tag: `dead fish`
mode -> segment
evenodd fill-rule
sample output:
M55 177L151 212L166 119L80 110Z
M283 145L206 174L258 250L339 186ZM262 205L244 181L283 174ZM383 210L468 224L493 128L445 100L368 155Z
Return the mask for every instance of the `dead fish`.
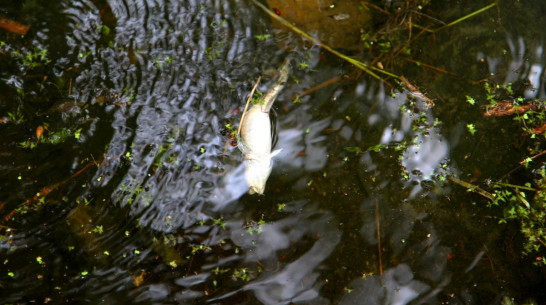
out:
M245 179L250 188L248 194L263 194L266 182L271 172L272 167L271 162L271 158L281 151L278 150L272 153L271 148L272 139L271 134L271 124L269 116L269 112L276 98L287 82L289 71L289 60L287 59L280 68L278 78L273 84L263 98L263 103L254 104L246 113L243 120L240 135L241 140L239 146L243 154L245 160L244 171Z

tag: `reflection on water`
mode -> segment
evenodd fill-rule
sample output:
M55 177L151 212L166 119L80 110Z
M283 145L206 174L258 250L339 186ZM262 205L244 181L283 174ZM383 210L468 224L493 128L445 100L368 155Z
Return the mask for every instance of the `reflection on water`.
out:
M381 278L356 279L348 285L354 291L344 298L341 304L393 304L400 305L407 304L430 291L430 287L425 283L418 281L413 278L413 272L409 266L402 264L394 268L387 270ZM434 294L428 299L419 301L423 303L434 301Z
M255 245L257 251L249 251L245 258L247 262L261 261L265 269L276 270L268 274L264 274L257 280L245 285L244 289L253 291L257 299L266 304L277 304L287 302L316 302L320 300L320 291L321 285L317 278L321 275L317 269L334 250L340 239L341 234L335 226L333 215L321 212L303 212L291 217L287 217L270 225L264 226L264 231ZM292 262L288 263L280 269L275 269L280 258L274 253L287 249L304 238L316 239L312 246ZM236 235L243 236L240 232L234 231L233 240L238 245ZM250 240L242 241L248 244ZM297 205L302 205L297 203L290 203Z
M294 95L351 69L313 48L295 42L293 74L276 103L277 155L264 196L247 196L240 154L223 134L227 123L236 125L245 98L258 75L279 65L289 51L279 50L275 39L256 39L256 35L275 34L261 12L247 1L65 1L57 14L64 25L36 32L37 44L58 49L53 61L54 77L67 79L62 101L36 106L41 114L22 127L7 124L1 154L14 159L1 165L13 181L2 183L3 190L15 188L5 208L25 210L8 222L0 246L6 272L0 274L2 303L81 302L100 303L337 304L484 304L510 294L497 280L510 281L515 273L505 269L492 276L487 270L501 258L490 259L490 238L467 239L487 226L478 220L446 204L468 199L452 198L446 189L435 193L429 187L453 159L467 166L454 148L476 142L455 129L436 124L438 115L450 108L441 99L433 109L408 90L390 90L382 83L363 78L329 86L302 97L300 103L293 103ZM522 38L506 42L513 60L475 53L470 57L484 60L492 73L506 72L506 82L528 81L533 87L524 91L527 97L543 96L543 46ZM13 134L24 134L47 122L51 133L59 125L76 125L81 131L79 138L60 146L40 144L35 151L14 146ZM41 202L20 205L41 190L36 181L59 187ZM15 73L2 81L9 90L26 88L25 75ZM97 164L72 179L65 180L94 159ZM265 92L272 79L267 76L259 89ZM461 121L445 120L449 126L460 126ZM458 171L456 161L449 170ZM446 95L465 95L449 91Z

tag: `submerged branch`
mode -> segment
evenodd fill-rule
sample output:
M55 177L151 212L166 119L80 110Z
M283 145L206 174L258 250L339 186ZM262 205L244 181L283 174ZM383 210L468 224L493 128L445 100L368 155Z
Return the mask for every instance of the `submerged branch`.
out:
M378 202L376 198L375 203L375 214L376 226L376 230L378 245L377 243L378 251L379 271L379 275L383 275L382 262L382 254L381 237L380 230L379 213Z
M442 29L450 27L465 20L481 13L487 10L492 8L497 5L497 1L494 2L480 9L462 17L445 25L435 29L431 32L436 32L442 30Z
M27 207L34 203L38 202L44 197L61 186L65 184L74 179L91 167L95 165L100 165L103 161L94 161L88 163L82 168L68 178L62 181L42 188L40 192L37 193L34 197L26 199L23 204L24 207ZM16 214L20 207L12 210L2 218L5 223L8 221ZM0 210L2 210L5 205L10 199L0 204ZM5 226L0 226L0 232L4 227Z
M537 106L532 104L528 105L515 106L513 101L501 101L496 104L492 107L486 110L483 114L483 116L488 117L495 117L506 116L516 114L524 113L530 110L536 110Z
M494 195L484 190L479 187L469 183L450 176L449 175L448 179L453 182L462 186L468 190L471 191L475 192L484 197L488 199L493 201L496 197Z
M404 76L400 76L400 80L404 82L408 90L411 91L414 96L425 101L427 103L428 107L430 107L434 106L434 104L433 100L429 98L425 95L415 86L408 81Z
M309 94L315 91L323 88L338 82L342 80L348 76L344 75L340 75L342 76L337 76L332 78L317 85L311 88L305 90L298 94L296 95L299 97L301 97Z
M475 16L483 12L492 8L498 4L497 1L494 2L484 7L464 16L453 21L449 23L435 29L432 29L415 24L411 23L411 26L419 29L429 33L435 33L446 28L453 26L465 20Z
M432 70L450 75L455 76L457 76L458 75L454 73L441 68L436 67L428 64L417 61L413 59L407 58L405 58L405 60L416 64L416 65L424 67Z

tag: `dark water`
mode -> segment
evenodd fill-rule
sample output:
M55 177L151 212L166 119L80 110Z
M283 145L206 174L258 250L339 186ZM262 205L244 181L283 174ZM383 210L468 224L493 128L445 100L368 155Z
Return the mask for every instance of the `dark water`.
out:
M484 119L479 108L464 102L466 94L480 96L481 86L473 83L495 72L500 83L514 83L526 97L543 97L544 4L499 3L497 7L436 34L425 34L413 44L412 58L455 74L448 74L411 64L398 64L392 73L406 76L436 101L433 108L406 90L394 90L388 84L366 76L349 78L303 96L300 103L292 103L295 95L334 77L354 72L354 68L294 35L277 33L268 17L249 1L195 1L186 1L27 1L1 4L0 14L32 26L24 38L4 31L0 35L0 101L0 162L1 238L0 299L3 304L51 303L162 304L198 303L235 304L499 304L507 300L544 302L544 270L531 265L533 258L522 256L517 224L498 226L498 211L486 208L487 201L455 184L443 182L440 176L450 172L477 183L501 177L526 156L514 138L521 134L519 125L510 119ZM259 89L266 92L272 73L288 54L293 58L291 78L275 105L277 148L281 148L263 196L247 195L240 152L230 145L225 124L237 124L246 97L259 75L266 75ZM454 20L488 3L432 3L427 12L442 20ZM472 136L465 125L472 123L479 132ZM43 136L36 136L38 126L46 127ZM280 48L274 33L290 49ZM255 36L271 34L265 41Z

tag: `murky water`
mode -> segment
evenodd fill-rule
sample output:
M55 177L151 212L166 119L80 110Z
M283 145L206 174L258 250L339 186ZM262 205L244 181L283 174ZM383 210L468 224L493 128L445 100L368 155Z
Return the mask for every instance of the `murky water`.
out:
M519 84L525 96L544 98L543 73L543 4L536 2L534 8L503 2L493 9L434 35L426 34L412 46L414 59L451 72L454 76L416 65L392 72L408 77L434 100L433 108L409 90L393 90L390 85L366 76L347 78L305 95L295 104L294 96L334 77L350 73L354 68L294 35L276 32L269 18L250 1L62 1L54 6L43 0L1 5L4 16L32 25L24 38L1 32L0 60L1 178L0 301L4 304L48 303L165 304L195 303L236 304L500 304L503 299L544 301L544 272L517 251L517 226L501 226L484 199L457 185L438 181L448 171L475 181L500 178L523 158L512 129L520 128L511 119L485 120L477 107L461 102L469 94L478 94L481 87L472 83L496 73L503 83ZM281 150L263 196L247 195L240 152L230 144L228 123L236 127L247 96L259 75L265 76L258 90L266 91L278 66L288 56L292 56L292 75L275 105L276 148ZM481 7L444 2L430 9L438 19L451 21ZM471 136L466 126L472 122L479 133Z

